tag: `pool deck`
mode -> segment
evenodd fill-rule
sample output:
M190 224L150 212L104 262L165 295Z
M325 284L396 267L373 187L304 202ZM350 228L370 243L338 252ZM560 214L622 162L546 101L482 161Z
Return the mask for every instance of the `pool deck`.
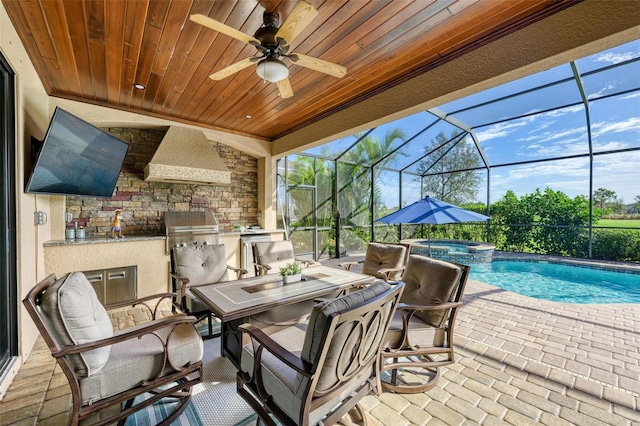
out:
M425 393L410 395L384 393L380 396L366 396L362 403L368 414L369 425L432 425L501 424L524 425L640 425L640 304L582 305L560 303L529 298L470 279L465 293L456 328L456 363L443 368L443 376L438 386ZM64 424L68 414L69 395L64 393L66 383L39 340L39 348L31 355L13 383L0 407L0 425ZM355 258L343 258L322 262L332 265Z

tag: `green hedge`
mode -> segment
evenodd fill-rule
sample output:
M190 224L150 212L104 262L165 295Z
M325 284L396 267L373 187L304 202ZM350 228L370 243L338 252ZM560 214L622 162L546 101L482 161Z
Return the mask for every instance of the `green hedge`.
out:
M592 253L594 258L599 259L640 263L640 230L597 229L593 229Z

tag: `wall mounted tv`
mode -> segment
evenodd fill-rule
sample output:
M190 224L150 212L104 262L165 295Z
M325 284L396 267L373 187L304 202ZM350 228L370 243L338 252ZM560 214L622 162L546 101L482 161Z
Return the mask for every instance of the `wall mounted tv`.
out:
M24 192L34 194L69 195L111 197L128 149L128 144L60 108L56 107L38 155L31 175Z

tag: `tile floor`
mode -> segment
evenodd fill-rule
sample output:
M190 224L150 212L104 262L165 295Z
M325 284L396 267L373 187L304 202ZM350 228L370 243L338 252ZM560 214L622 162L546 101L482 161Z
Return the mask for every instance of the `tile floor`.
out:
M536 300L505 291L479 282L469 281L457 323L456 346L457 362L444 368L444 375L437 387L425 393L410 395L384 393L380 397L368 396L361 403L368 413L369 424L374 426L497 424L525 425L530 424L561 425L640 425L640 305L574 305ZM40 338L37 346L21 370L0 405L0 425L61 425L67 423L70 398L65 378L55 366ZM122 316L121 323L134 320L132 316Z

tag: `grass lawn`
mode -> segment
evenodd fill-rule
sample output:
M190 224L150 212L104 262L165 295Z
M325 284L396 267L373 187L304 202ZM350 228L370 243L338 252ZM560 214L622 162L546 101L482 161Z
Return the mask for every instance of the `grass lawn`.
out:
M617 227L640 228L640 219L600 219L597 223L593 224L596 226Z

